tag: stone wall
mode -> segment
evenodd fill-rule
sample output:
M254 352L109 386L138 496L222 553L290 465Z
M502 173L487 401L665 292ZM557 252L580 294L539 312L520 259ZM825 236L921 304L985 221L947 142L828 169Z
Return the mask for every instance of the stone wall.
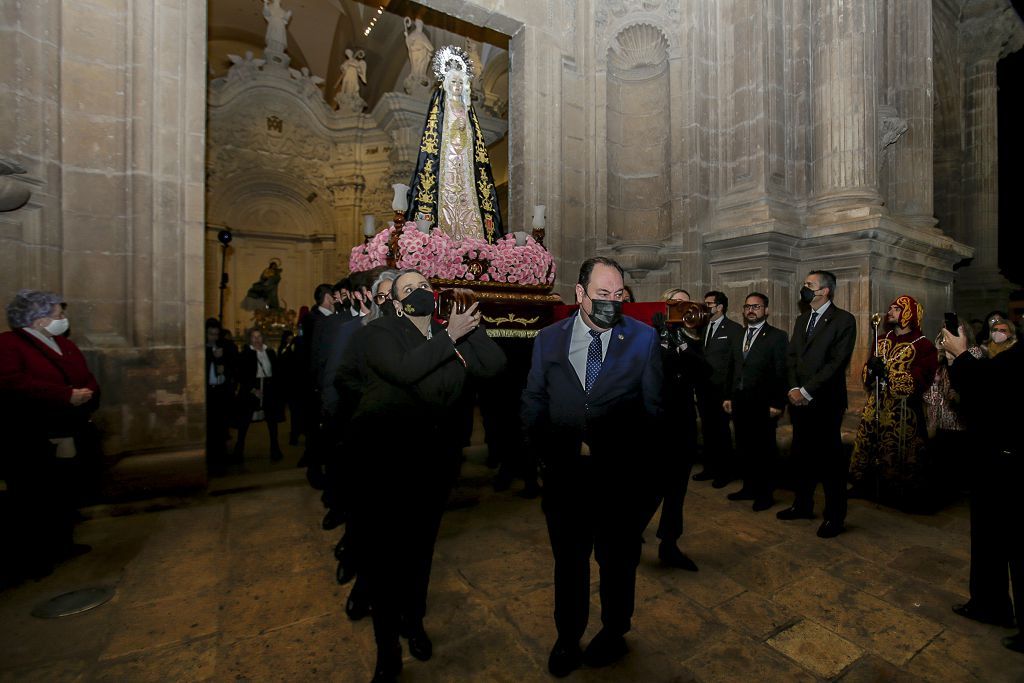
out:
M1024 29L1006 0L786 0L695 2L680 0L426 0L432 8L511 36L509 68L509 230L528 229L530 206L548 206L548 242L562 273L558 291L568 295L579 262L597 252L621 258L640 297L648 300L669 285L724 290L737 301L749 289L763 290L773 299L773 323L789 328L796 313L796 289L808 268L827 267L839 275L838 302L856 314L862 343L870 336L869 315L904 290L924 300L929 332L956 301L962 313L976 313L998 303L1002 286L995 264L996 197L995 63L1024 43ZM0 23L0 122L0 154L25 168L17 181L34 192L26 207L0 214L0 276L6 293L22 286L61 289L69 299L76 340L87 350L106 390L102 416L112 452L193 445L201 439L204 222L205 4L199 0L23 0L4 3ZM343 252L360 237L336 223L329 230L307 232L290 268L326 273L330 248ZM374 120L389 132L391 173L403 171L398 142L412 140L416 122L393 102ZM342 180L326 194L353 216L363 206L344 197L352 168L339 166L330 177ZM274 223L255 183L242 223ZM234 202L211 205L211 215L236 220ZM256 273L243 264L233 274L234 286L246 286ZM295 208L309 196L295 186L283 201ZM220 270L212 247L206 274ZM324 217L306 208L308 225ZM645 110L633 98L659 103Z
M85 351L103 389L103 404L97 418L104 431L108 455L155 448L188 449L203 439L203 176L205 93L205 3L200 0L37 0L4 3L0 24L0 155L20 163L34 192L26 207L0 215L0 289L5 299L21 287L61 291L68 302L74 340Z

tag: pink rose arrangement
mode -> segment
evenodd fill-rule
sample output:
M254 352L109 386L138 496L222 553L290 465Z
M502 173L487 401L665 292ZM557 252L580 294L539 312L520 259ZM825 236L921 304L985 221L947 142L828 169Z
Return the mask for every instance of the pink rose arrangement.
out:
M470 280L527 285L549 285L554 282L556 273L554 262L549 252L529 235L524 245L517 247L515 235L506 235L493 244L480 239L453 240L442 231L435 229L428 234L419 231L414 222L407 222L399 231L397 262L398 268L415 268L428 277L455 280ZM350 270L354 272L366 270L387 264L390 243L396 227L390 226L376 235L366 244L352 248L349 260Z

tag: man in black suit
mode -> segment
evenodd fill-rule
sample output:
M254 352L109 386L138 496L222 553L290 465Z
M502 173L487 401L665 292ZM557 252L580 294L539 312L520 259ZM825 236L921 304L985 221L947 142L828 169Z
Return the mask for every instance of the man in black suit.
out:
M630 630L642 531L651 509L654 444L661 428L663 377L659 341L654 329L632 318L620 316L624 286L621 266L611 259L599 257L586 260L581 267L575 293L580 313L543 329L536 338L521 410L528 444L539 457L544 478L543 503L555 566L555 621L558 637L548 661L549 672L561 678L585 663L591 666L604 666L619 660L628 650L623 635ZM582 653L579 643L588 623L590 595L590 557L593 550L600 568L601 630Z
M786 358L788 339L784 331L767 324L769 298L762 293L754 292L747 295L742 309L747 329L734 348L734 381L722 408L735 420L738 459L743 485L739 491L728 494L729 500L753 500L753 511L767 510L774 503L772 478L777 459L776 426L786 404Z
M314 370L314 337L318 324L334 314L332 285L323 282L314 289L314 305L306 316L301 320L299 334L295 344L296 354L296 370L301 373L301 379L295 384L303 389L297 402L301 402L303 431L306 436L306 448L297 465L307 467L307 478L314 488L323 489L323 466L319 459L319 427L320 403L317 387L317 380Z
M703 356L710 370L710 378L699 385L697 394L702 426L704 470L692 477L698 481L712 479L714 488L722 488L735 479L736 475L729 420L729 416L723 411L723 403L732 384L733 364L733 347L744 332L742 326L727 317L728 297L721 291L709 291L703 297L710 314L703 338Z
M789 399L793 431L792 454L798 473L796 496L792 506L776 514L780 520L813 519L813 496L818 480L822 482L825 495L824 520L817 532L818 537L831 538L843 532L847 508L846 480L849 467L849 457L842 446L840 429L847 402L846 374L856 339L856 325L854 317L834 304L833 300L836 284L835 274L827 271L812 271L806 277L800 292L802 301L810 305L810 310L797 317L788 352Z

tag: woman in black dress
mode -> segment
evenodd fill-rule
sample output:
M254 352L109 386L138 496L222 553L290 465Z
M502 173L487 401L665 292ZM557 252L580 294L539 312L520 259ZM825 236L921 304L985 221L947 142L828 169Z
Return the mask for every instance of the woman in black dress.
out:
M505 355L479 326L480 318L476 303L463 313L453 313L446 328L433 319L434 297L430 282L416 270L405 270L392 282L392 305L396 313L370 322L359 335L366 364L366 383L352 418L354 474L360 496L352 511L362 538L358 573L367 583L378 653L374 681L393 681L402 669L399 634L407 638L411 655L424 661L430 658L433 646L423 627L432 556L444 506L458 472L462 432L459 422L461 413L452 409L462 399L467 377L492 377L504 367Z

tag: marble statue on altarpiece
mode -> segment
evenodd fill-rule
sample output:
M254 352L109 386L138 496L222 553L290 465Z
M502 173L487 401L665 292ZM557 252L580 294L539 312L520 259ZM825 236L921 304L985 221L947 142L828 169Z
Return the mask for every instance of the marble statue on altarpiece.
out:
M367 84L367 68L365 60L365 53L362 49L355 52L351 49L346 49L345 54L347 58L340 66L341 73L334 87L341 86L334 98L340 108L351 109L355 114L364 110L366 103L360 95L360 83Z
M419 18L412 20L407 17L404 20L404 34L410 62L410 73L406 81L406 91L409 92L420 84L425 87L429 86L429 70L431 57L435 51L433 45L423 30L424 22Z
M410 182L408 220L429 222L454 239L477 238L493 242L504 235L488 152L471 99L472 62L460 47L446 46L438 50L433 61L434 74L440 82L430 101L415 171Z
M268 23L265 36L266 43L264 56L270 58L276 57L275 61L287 63L283 58L287 47L287 37L286 26L291 17L292 12L281 7L280 0L263 0L263 16Z

